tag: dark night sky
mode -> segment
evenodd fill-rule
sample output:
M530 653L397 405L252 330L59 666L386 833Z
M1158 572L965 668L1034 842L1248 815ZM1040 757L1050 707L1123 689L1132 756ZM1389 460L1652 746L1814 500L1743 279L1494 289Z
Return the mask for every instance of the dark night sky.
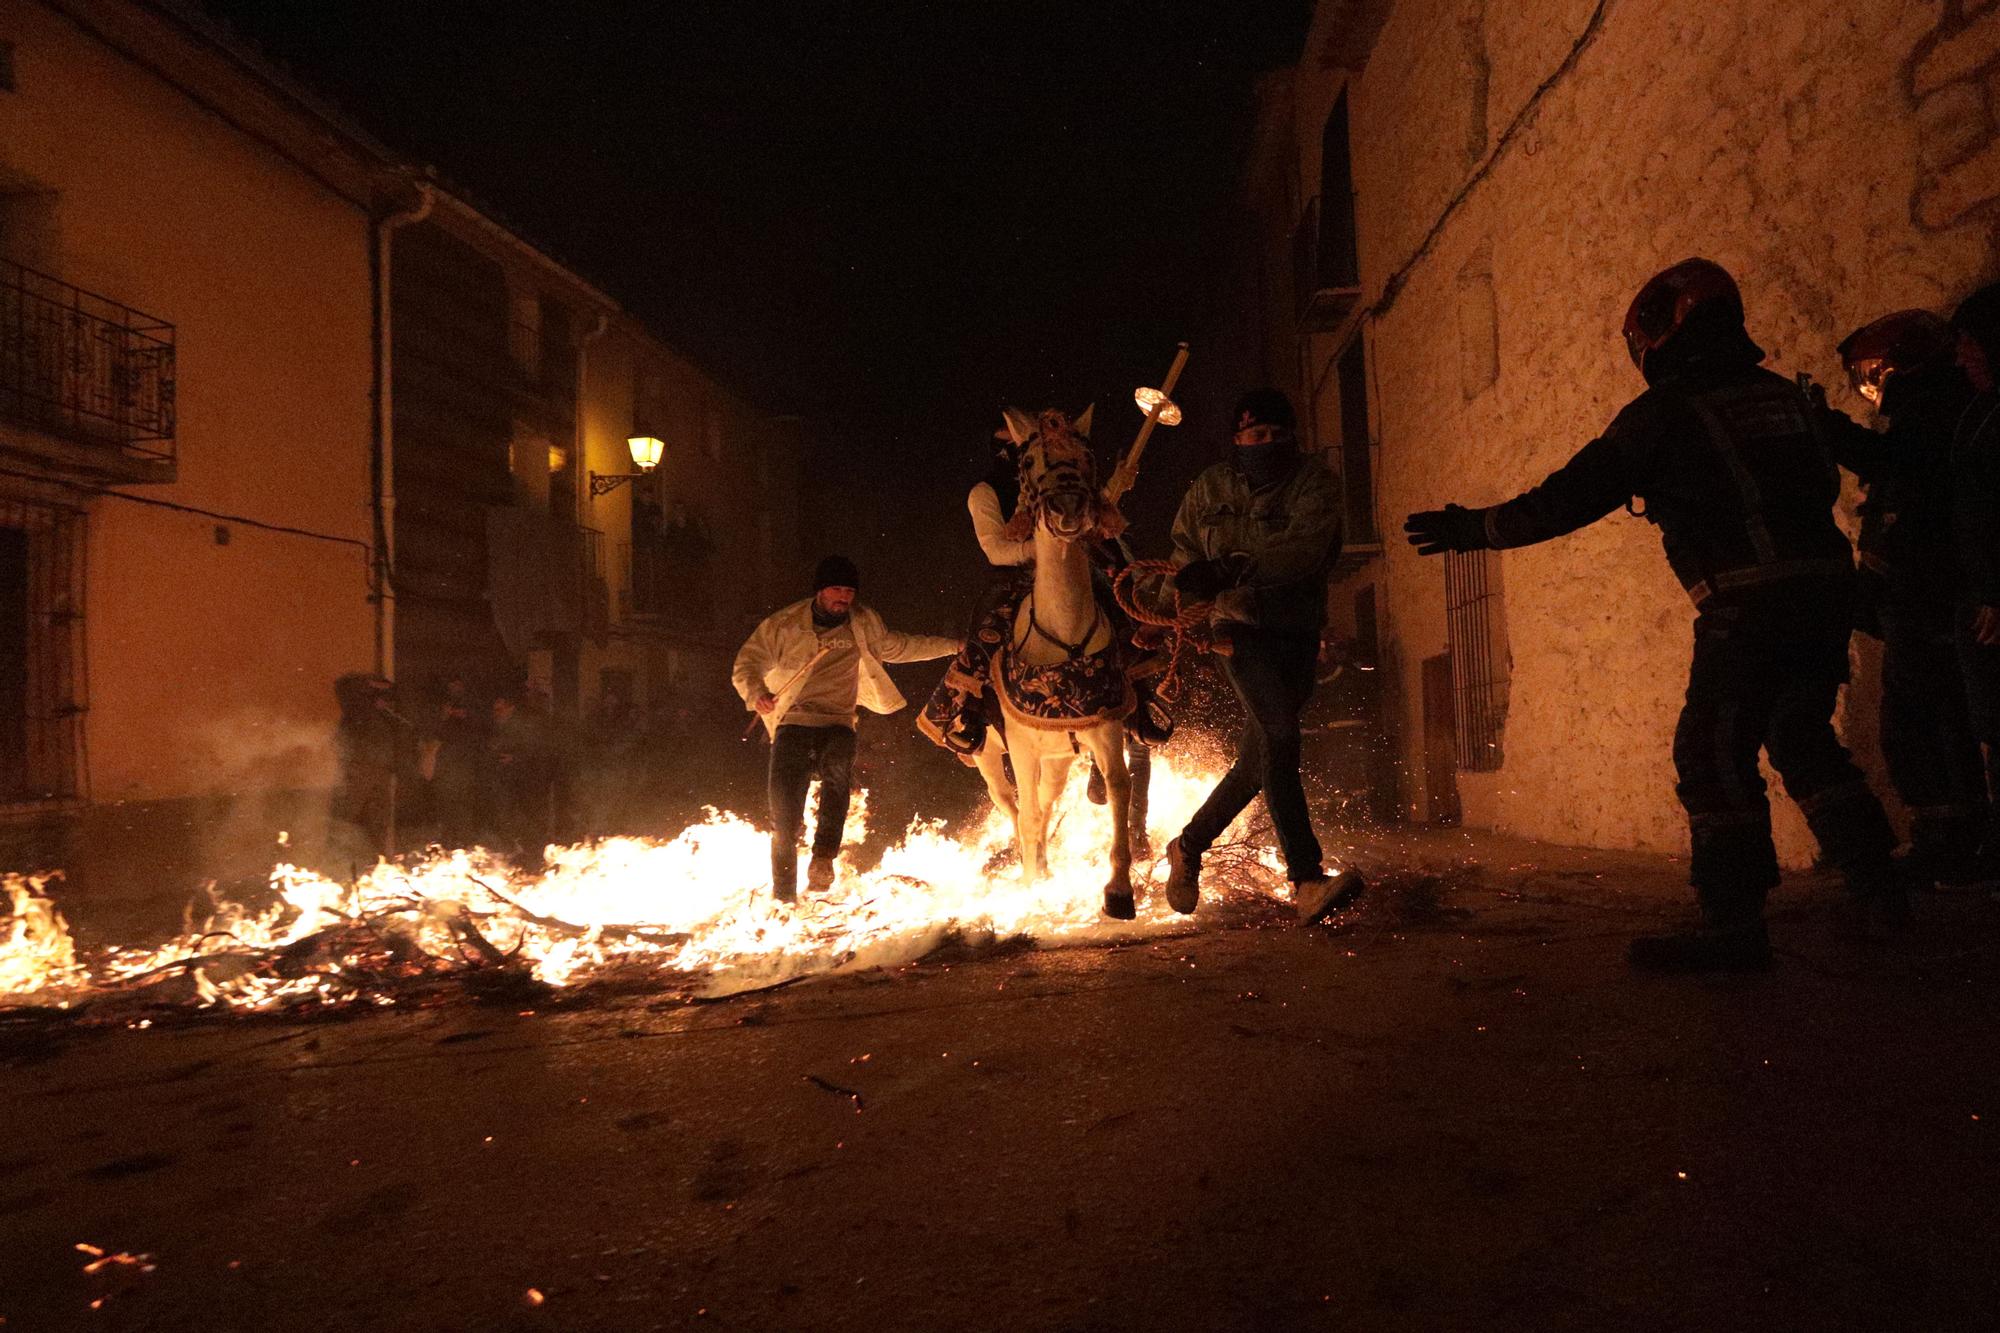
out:
M884 580L902 596L944 588L978 567L960 500L983 460L979 442L1003 401L1029 406L1099 404L1101 455L1124 446L1139 422L1130 387L1157 381L1177 341L1199 331L1248 123L1254 75L1295 58L1310 9L1306 0L1214 0L1210 3L756 3L492 3L393 0L208 0L210 8L396 148L426 163L619 298L666 338L761 406L807 415L816 450L809 464L823 536L879 563L936 547L930 578Z

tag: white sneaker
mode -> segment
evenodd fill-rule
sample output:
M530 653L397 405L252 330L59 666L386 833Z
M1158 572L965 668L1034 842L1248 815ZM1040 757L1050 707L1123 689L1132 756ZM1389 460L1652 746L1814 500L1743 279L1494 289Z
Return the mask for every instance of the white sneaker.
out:
M1359 873L1344 868L1333 874L1296 882L1293 886L1295 906L1299 924L1306 925L1317 923L1353 905L1366 887Z

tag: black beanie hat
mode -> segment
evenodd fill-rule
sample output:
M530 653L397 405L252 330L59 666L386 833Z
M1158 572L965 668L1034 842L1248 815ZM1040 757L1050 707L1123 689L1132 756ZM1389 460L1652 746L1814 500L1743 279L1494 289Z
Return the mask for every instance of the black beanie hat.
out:
M814 593L829 587L845 587L859 589L859 574L857 566L849 558L838 555L830 555L823 558L815 568L813 587Z
M1951 322L1955 329L1974 340L1991 360L2000 360L2000 282L1987 284L1966 297L1953 314Z
M1232 420L1231 432L1259 425L1278 427L1289 431L1296 429L1296 417L1289 399L1279 390L1272 388L1259 388L1245 393L1238 401Z

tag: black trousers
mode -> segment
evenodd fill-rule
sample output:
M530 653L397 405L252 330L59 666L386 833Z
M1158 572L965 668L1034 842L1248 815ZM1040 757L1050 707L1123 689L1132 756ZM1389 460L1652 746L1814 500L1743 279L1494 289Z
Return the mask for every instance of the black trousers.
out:
M1800 594L1785 603L1705 609L1697 618L1689 685L1673 743L1678 795L1688 815L1692 842L1690 877L1709 922L1720 925L1755 920L1779 875L1759 754L1766 751L1792 799L1800 806L1824 856L1859 888L1885 867L1896 840L1883 808L1834 732L1831 719L1847 673L1848 607L1844 595Z
M2000 856L2000 646L1982 646L1973 640L1970 625L1973 607L1961 607L1958 612L1955 639L1972 732L1977 742L1984 746L1984 776L1989 799L1981 849L1989 856Z
M850 802L856 731L846 726L779 725L772 742L767 779L767 792L773 827L772 856L773 884L780 889L796 888L797 847L802 831L805 804L812 779L817 775L822 787L812 843L813 856L831 858L838 854Z
M1880 741L1895 790L1912 814L1911 845L1918 854L1956 856L1971 854L1977 848L1987 813L1986 775L1968 704L1968 692L1959 661L1951 609L1888 601L1880 609L1884 646Z
M1278 836L1290 879L1296 882L1323 874L1322 850L1312 830L1300 773L1301 749L1300 715L1316 684L1317 637L1247 628L1232 635L1233 653L1223 659L1226 672L1246 714L1235 762L1187 824L1181 836L1182 850L1195 856L1205 852L1255 796L1262 792Z

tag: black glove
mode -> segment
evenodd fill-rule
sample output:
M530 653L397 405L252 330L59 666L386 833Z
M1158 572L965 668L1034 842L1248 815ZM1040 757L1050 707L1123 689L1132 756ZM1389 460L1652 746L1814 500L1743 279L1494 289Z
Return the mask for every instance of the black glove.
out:
M1433 555L1449 551L1464 552L1488 549L1490 544L1485 531L1485 511L1468 509L1449 503L1444 509L1414 513L1406 519L1405 530L1411 544L1416 546L1419 555Z
M1212 559L1197 560L1181 567L1174 575L1174 585L1184 599L1194 602L1209 602L1222 592L1239 584L1248 574L1251 562L1248 556L1238 553Z

